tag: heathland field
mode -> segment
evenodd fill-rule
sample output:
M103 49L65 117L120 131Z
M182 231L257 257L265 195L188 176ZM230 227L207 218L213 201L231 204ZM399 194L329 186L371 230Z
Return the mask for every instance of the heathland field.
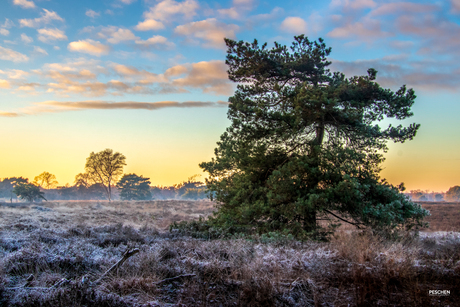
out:
M207 217L215 209L211 201L169 201L110 202L96 201L25 203L0 203L0 306L431 306L458 306L460 275L460 203L422 203L432 213L428 220L432 226L418 235L407 235L393 242L343 226L329 242L299 242L278 236L209 240L194 238L182 233L168 231L170 223ZM429 290L448 290L434 292Z

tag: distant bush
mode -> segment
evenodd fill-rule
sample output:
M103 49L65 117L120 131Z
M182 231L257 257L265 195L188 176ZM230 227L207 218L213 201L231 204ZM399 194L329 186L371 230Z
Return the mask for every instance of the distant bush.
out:
M44 192L40 192L40 187L30 183L21 183L14 187L13 192L15 194L21 199L24 199L30 202L36 201L34 200L40 201L41 199L46 200L44 196Z
M120 188L120 196L122 200L147 200L152 198L150 190L150 178L146 178L142 176L139 176L133 173L134 174L125 174L116 185L119 190Z
M449 188L449 189L445 194L445 198L447 201L451 201L455 202L460 201L460 186L456 186Z

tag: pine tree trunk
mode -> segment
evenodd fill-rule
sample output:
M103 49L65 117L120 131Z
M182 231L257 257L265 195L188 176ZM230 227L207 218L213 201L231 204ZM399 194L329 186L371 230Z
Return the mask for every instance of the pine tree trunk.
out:
M316 128L316 136L311 145L310 157L312 158L312 166L314 167L319 168L320 162L321 146L323 141L325 128L323 122L320 122ZM311 208L305 208L303 222L303 227L306 232L314 232L317 228L316 220L317 216L317 207ZM311 177L308 183L311 191L317 187L319 183L319 177Z

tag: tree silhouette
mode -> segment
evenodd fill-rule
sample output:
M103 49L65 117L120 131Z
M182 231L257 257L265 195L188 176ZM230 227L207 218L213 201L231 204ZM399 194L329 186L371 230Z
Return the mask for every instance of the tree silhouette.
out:
M123 166L127 164L125 163L126 157L122 154L118 152L114 153L112 149L106 149L102 151L97 153L91 152L86 162L85 169L87 176L88 180L94 183L98 183L103 185L107 196L108 200L111 201L111 189L113 184L118 181L118 180L123 173Z
M42 173L34 178L34 183L45 189L55 188L57 186L58 182L55 175L45 171L45 172Z

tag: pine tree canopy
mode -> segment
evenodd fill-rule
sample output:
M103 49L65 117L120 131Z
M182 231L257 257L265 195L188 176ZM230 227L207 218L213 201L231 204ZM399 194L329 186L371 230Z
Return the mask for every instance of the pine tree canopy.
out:
M331 52L322 39L310 42L306 36L296 36L291 47L276 44L271 50L264 43L261 47L255 39L253 43L226 39L228 72L230 80L238 83L234 96L230 97L228 114L231 124L222 135L211 161L201 163L200 167L209 174L207 184L209 192L218 204L218 210L210 222L217 226L238 229L251 229L260 233L282 231L301 236L318 231L318 220L333 216L357 226L386 227L393 228L402 225L409 227L423 225L422 220L429 213L403 195L404 185L393 186L379 176L388 141L403 142L414 138L420 125L416 124L380 127L379 123L385 119L403 120L412 116L411 108L416 97L413 90L403 86L396 92L381 87L376 81L377 71L371 68L367 71L367 75L348 78L342 73L333 73L327 68L331 63L326 58Z

